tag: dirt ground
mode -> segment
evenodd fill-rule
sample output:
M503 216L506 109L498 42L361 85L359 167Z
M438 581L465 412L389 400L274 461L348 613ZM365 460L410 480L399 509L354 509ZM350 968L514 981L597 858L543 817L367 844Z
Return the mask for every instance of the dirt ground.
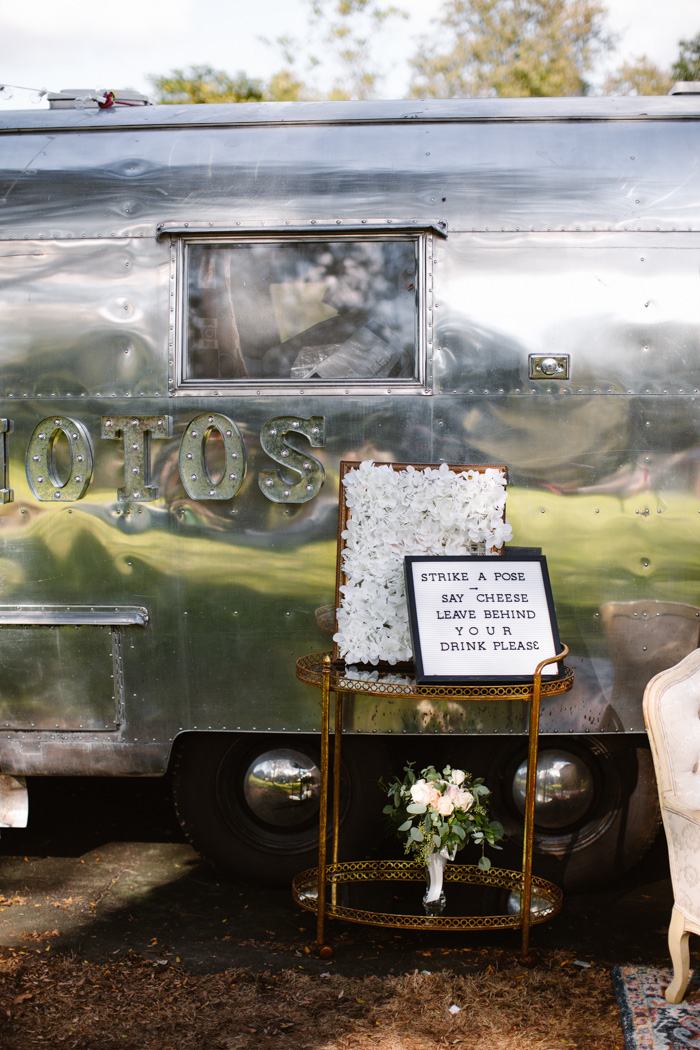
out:
M429 1050L446 1046L533 1050L573 1047L607 1050L624 1046L609 968L626 963L667 966L666 932L672 897L663 841L624 883L593 893L566 895L560 916L533 929L531 943L538 961L531 969L520 965L518 931L443 933L392 930L345 923L328 924L334 957L321 960L314 950L315 918L297 906L288 890L228 883L217 877L180 838L163 784L156 781L42 781L33 793L31 828L4 832L0 844L0 1050L24 1050L39 1045L72 1047L81 1050L182 1050L205 1047L239 1050L286 1046L314 1050Z

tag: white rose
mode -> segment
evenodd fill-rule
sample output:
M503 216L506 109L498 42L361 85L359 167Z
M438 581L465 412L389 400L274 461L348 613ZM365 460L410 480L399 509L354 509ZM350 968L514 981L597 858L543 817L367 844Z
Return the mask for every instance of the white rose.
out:
M462 784L466 778L466 773L459 769L453 769L450 779L452 783L458 786Z
M440 796L435 807L440 815L445 816L450 816L453 812L454 806L451 800L446 796Z
M468 812L474 803L474 797L470 792L465 790L458 793L454 800L454 807L464 812Z
M410 791L413 802L418 804L429 805L431 801L432 790L425 780L421 779L411 786Z

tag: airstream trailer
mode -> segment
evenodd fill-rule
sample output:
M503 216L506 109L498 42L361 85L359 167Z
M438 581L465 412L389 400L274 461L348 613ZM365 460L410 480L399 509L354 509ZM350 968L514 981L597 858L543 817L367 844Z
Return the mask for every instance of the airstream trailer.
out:
M656 792L640 706L645 682L697 646L700 623L700 438L700 98L686 97L91 107L0 113L0 578L0 768L5 826L22 823L27 778L50 775L172 775L178 817L194 846L222 871L284 880L313 860L317 827L319 698L294 675L296 658L331 647L321 611L334 601L339 462L505 463L513 544L541 549L547 558L561 636L571 651L575 688L546 702L543 712L534 867L570 886L606 880L629 869L646 851L658 828ZM382 810L375 782L413 758L450 759L488 778L496 811L515 841L523 803L526 715L519 703L389 702L358 696L347 706L343 804L346 842L365 836L369 813Z

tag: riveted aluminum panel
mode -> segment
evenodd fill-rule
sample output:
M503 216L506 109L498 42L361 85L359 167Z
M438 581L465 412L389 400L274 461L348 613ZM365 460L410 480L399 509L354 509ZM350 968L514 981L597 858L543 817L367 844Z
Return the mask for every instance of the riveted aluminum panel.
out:
M449 230L499 231L700 230L694 127L700 115L697 99L690 97L650 100L585 100L555 100L529 107L520 100L421 103L415 110L393 104L354 107L280 106L185 107L152 107L104 121L101 114L19 115L22 134L11 136L12 118L6 117L0 173L2 236L14 238L154 236L159 222L285 221L338 220L354 223L372 217L397 217L429 223L447 222Z
M38 397L47 400L97 398L142 398L167 393L165 373L169 270L167 252L153 240L82 240L0 243L0 358L2 362L0 393L10 401ZM67 416L76 411L70 404L64 407ZM47 414L55 409L48 404Z
M0 692L0 729L69 730L114 731L119 721L119 676L115 674L115 655L111 629L105 626L81 627L65 626L3 627L0 631L0 665L2 681Z
M333 601L339 461L352 458L410 462L504 462L509 470L508 512L517 546L541 547L548 560L561 636L571 648L575 690L544 705L543 732L642 732L640 664L652 671L677 629L648 630L648 622L691 624L700 601L699 534L700 193L698 187L697 100L458 103L333 107L156 107L104 121L96 114L0 115L0 417L13 422L2 433L6 467L0 505L0 575L4 605L148 608L148 626L123 628L117 649L98 643L85 654L83 683L75 688L55 643L45 643L46 689L33 691L23 723L15 705L16 730L0 730L0 764L4 772L163 772L173 739L183 730L309 732L318 729L318 695L295 679L295 658L331 646L315 615ZM170 237L157 238L159 223L211 222L222 229L344 225L391 218L447 225L447 239L436 238L430 271L433 311L425 313L428 395L294 386L239 396L235 385L167 396L177 316ZM357 696L347 708L347 728L362 733L522 733L527 715L521 705L387 702ZM210 413L228 418L239 432L247 470L235 497L220 501L189 497L180 475L180 442L192 420ZM79 422L95 459L84 495L74 502L36 498L26 451L39 423L56 419ZM273 503L260 488L259 472L283 469L264 451L260 432L278 417L323 418L324 445L293 439L326 473L320 492L304 504ZM149 433L150 490L133 499L121 498L146 449L126 449L103 420L163 419L161 430ZM569 354L569 380L528 380L528 356ZM108 638L109 628L61 628L60 632ZM116 658L120 699L115 715L111 678ZM67 471L65 441L57 436L59 473ZM62 678L60 695L50 690L50 665ZM50 720L60 699L65 721Z

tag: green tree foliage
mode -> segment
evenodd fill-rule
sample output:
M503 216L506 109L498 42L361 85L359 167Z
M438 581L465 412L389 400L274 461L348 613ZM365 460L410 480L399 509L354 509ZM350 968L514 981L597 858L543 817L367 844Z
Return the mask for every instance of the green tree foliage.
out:
M264 97L264 88L261 80L248 78L245 73L240 72L234 77L206 65L195 65L185 69L174 69L168 74L150 78L157 92L156 101L163 104L237 102L262 101Z
M675 81L700 80L700 32L692 39L679 41L679 57L669 70L662 70L645 56L638 57L622 64L616 72L605 80L602 90L604 94L633 95L654 95L667 94Z
M241 71L235 77L206 65L195 65L185 69L176 69L167 74L150 78L156 90L156 101L162 104L199 103L254 102L273 100L288 101L303 97L303 86L288 69L274 75L266 85L261 79L251 78Z
M277 101L294 101L305 100L310 97L306 85L294 75L291 69L284 69L271 76L266 93L266 99Z
M674 81L673 77L669 71L660 68L644 55L621 64L617 71L606 79L602 87L602 93L606 95L662 95L668 93Z
M695 37L689 40L682 39L679 43L680 48L679 57L670 69L674 81L700 81L700 32Z
M570 96L587 94L590 89L588 78L600 56L614 46L605 24L607 12L601 0L443 0L432 34L420 40L420 49L410 62L413 72L410 97ZM283 67L267 81L240 72L233 76L206 65L195 65L150 78L160 103L279 101L322 99L364 99L377 97L386 71L381 46L387 32L406 13L379 0L305 0L307 13L306 29L300 38L281 37L269 42L282 53ZM644 55L623 62L598 90L607 95L665 95L675 80L700 80L700 32L694 38L679 41L679 57L670 70L663 70Z
M562 96L583 95L590 91L587 77L599 55L613 45L605 26L606 9L597 0L445 0L435 37L424 41L420 51L411 61L414 72L411 88L412 97Z
M267 81L248 77L243 71L234 76L206 65L195 65L185 69L176 69L165 75L150 77L156 91L156 101L160 103L278 101L321 99L364 99L376 96L383 76L383 56L380 51L382 33L393 19L406 17L404 12L379 0L306 0L307 24L302 37L278 37L269 43L282 53L283 68Z
M380 51L382 35L393 20L407 17L404 11L391 5L385 6L377 0L307 0L308 24L303 38L279 37L272 44L281 49L287 66L305 85L305 97L317 99L366 99L376 97L384 76L383 57ZM333 70L332 79L327 76L329 67Z

